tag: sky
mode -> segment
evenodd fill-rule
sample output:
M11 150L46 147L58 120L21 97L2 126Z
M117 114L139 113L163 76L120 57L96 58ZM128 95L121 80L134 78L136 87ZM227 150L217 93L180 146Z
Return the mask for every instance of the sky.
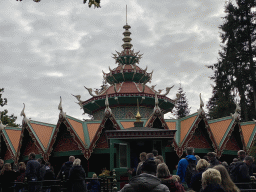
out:
M126 23L126 4L128 8L127 21L130 26L131 37L134 51L140 51L143 55L139 65L143 69L148 68L148 72L154 70L152 82L148 86L156 85L155 90L164 89L173 85L174 87L167 96L174 99L180 85L182 86L187 98L191 114L196 112L200 103L199 96L201 92L205 107L212 94L212 81L208 78L213 75L213 71L204 65L211 65L217 62L220 47L219 28L223 21L221 17L225 16L224 9L225 1L221 0L163 0L159 1L151 0L101 0L101 8L89 8L88 4L83 4L83 0L43 0L39 3L29 0L18 1L14 0L1 0L0 6L0 88L4 88L3 98L8 98L8 105L0 107L0 111L7 109L9 115L13 114L18 117L16 123L22 124L21 112L25 103L25 113L27 118L46 123L57 124L59 113L58 107L61 95L63 109L66 114L82 120L88 118L76 103L76 99L70 94L81 95L81 100L85 101L91 98L84 86L91 88L100 88L103 77L102 70L106 72L118 66L112 56L115 51L122 51L123 27ZM172 118L173 114L167 113L164 118Z

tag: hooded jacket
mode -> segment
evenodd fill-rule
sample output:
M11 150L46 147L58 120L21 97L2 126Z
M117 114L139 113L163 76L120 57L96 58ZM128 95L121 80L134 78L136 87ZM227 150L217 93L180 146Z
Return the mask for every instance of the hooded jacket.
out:
M129 184L127 184L119 191L122 192L169 192L168 186L161 184L161 180L159 179L155 176L150 174L144 173L143 173L139 175L134 177L130 180Z
M177 170L177 174L180 178L182 183L186 182L185 181L185 177L186 169L188 165L188 161L185 159L187 158L189 160L195 160L195 161L197 160L195 156L193 155L188 155L187 154L186 158L184 158L179 161Z

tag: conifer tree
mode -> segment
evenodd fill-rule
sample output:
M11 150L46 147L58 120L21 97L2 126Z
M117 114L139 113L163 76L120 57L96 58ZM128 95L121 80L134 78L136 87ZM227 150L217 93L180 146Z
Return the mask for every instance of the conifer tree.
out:
M9 110L5 109L2 112L2 110L0 111L1 115L0 117L1 117L2 124L10 126L16 127L19 125L15 123L15 122L17 118L18 117L13 115L15 114L11 114L9 117L8 112L8 111ZM5 106L6 104L7 106L7 98L2 98L2 93L4 92L4 88L0 88L0 104L1 108Z
M174 116L179 119L180 118L184 117L188 115L189 115L190 111L190 109L192 108L188 107L188 102L186 98L185 91L184 93L182 86L181 88L181 84L178 90L178 95L179 93L180 97L176 103L174 111Z

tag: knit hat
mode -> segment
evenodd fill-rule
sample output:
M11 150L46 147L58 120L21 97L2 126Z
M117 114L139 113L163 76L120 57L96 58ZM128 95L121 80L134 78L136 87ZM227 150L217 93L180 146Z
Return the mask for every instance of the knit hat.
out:
M147 159L142 165L142 170L141 168L142 171L152 173L150 172L156 173L157 167L156 162L153 160Z

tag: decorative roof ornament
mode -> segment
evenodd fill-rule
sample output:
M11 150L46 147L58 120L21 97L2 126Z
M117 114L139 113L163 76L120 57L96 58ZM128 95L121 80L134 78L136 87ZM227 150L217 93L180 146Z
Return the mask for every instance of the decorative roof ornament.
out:
M108 96L106 93L105 107L106 105L105 111L106 112L104 112L106 116L110 116L112 113L112 112L109 106Z
M23 103L24 106L22 112L21 110L20 116L23 116L24 117L22 122L24 123L28 123L30 121L26 116L24 110L25 112L25 104Z
M3 125L1 119L1 111L0 113L0 131L2 131L6 126L7 125Z
M136 122L141 122L141 116L139 112L139 103L137 98L137 109Z
M239 103L236 103L236 107L235 112L233 115L231 112L232 119L236 121L239 121L240 119L241 108L240 107L238 104Z
M86 88L84 89L88 89L87 90L91 96L96 97L98 95L94 95L92 92L92 88L88 88L84 86Z
M85 102L80 100L81 99L81 95L76 95L70 94L73 96L79 101L74 103L77 103L81 108L80 109L84 108L83 107L83 104L81 103Z
M204 105L203 101L201 97L201 93L199 94L200 100L200 108L196 111L198 111L198 115L200 116L205 115L205 113L203 109Z
M64 111L63 113L62 103L62 99L60 95L60 102L58 106L58 108L60 111L59 117L61 118L65 118L66 117L66 113Z
M157 115L161 115L162 114L161 111L160 107L158 106L159 104L158 96L157 95L159 94L155 93L155 102L154 113Z

